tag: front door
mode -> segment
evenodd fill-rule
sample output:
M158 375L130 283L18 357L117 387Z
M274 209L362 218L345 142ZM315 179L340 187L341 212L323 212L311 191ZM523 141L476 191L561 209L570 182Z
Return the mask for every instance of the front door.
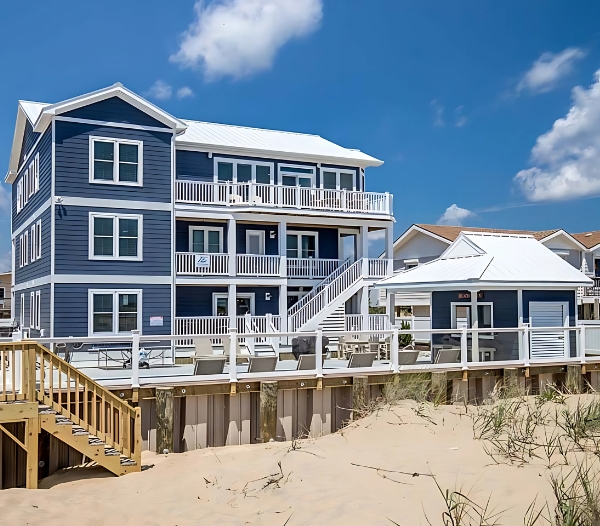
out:
M569 356L569 342L568 331L562 330L550 330L538 331L532 330L530 333L530 354L532 358L554 358L558 357ZM568 302L539 302L533 301L529 303L529 323L532 328L539 327L547 328L556 327L565 327L569 325Z
M265 255L265 231L260 230L248 230L246 233L246 253L256 255Z

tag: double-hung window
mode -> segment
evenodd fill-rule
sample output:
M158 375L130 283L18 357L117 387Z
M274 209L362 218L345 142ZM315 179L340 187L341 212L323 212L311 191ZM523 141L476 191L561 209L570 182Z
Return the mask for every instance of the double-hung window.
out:
M352 191L356 189L356 172L351 170L341 170L323 167L321 171L321 187L325 189L340 190L345 190Z
M285 186L311 187L315 187L315 169L311 167L301 166L279 165L279 177L282 185Z
M224 183L230 182L237 183L246 183L273 184L273 163L254 161L240 160L220 158L215 158L215 182Z
M41 220L39 220L33 224L30 230L31 240L31 256L30 258L31 262L38 261L41 257Z
M33 195L38 192L40 185L40 176L39 172L40 164L39 152L35 155L17 183L16 210L18 214L28 202Z
M318 252L317 233L311 233L295 232L293 233L288 233L286 241L286 254L287 258L297 258L314 259L318 257Z
M90 136L90 183L97 183L114 184L136 186L142 186L143 146L142 141L136 141L95 137Z
M143 216L139 215L105 214L97 213L90 213L90 234L89 259L118 259L138 261L142 261L142 230Z
M142 294L141 290L102 290L89 290L89 335L127 334L134 330L139 330L141 326L142 315L141 310L141 302Z
M30 328L39 330L41 325L40 321L41 315L41 303L40 290L30 292Z
M192 226L189 231L189 242L190 252L199 253L223 253L223 229L219 227L200 227Z

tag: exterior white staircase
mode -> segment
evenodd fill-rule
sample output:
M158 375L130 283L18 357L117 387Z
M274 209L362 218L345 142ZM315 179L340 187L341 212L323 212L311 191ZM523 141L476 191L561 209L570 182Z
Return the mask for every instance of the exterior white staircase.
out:
M365 279L380 279L386 276L389 260L370 260L360 259L354 262L348 260L316 286L298 302L288 310L288 330L291 332L316 330L323 320L333 313L365 285Z

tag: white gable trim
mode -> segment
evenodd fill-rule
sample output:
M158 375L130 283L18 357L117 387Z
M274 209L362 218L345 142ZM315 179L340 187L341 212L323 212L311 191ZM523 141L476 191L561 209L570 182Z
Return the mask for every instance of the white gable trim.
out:
M465 233L461 232L455 241L440 255L439 259L451 259L463 257L475 257L483 255L487 253L482 249L472 240L466 237ZM466 252L461 255L455 256L452 254L463 247L466 247Z
M561 229L546 237L539 240L540 242L544 244L558 236L563 235L581 250L585 251L589 250L586 247L570 234L564 230Z
M402 235L395 240L393 246L393 251L400 246L408 236L414 232L418 232L426 235L450 245L453 242L449 240L424 229L415 224L413 224L410 228L405 231Z

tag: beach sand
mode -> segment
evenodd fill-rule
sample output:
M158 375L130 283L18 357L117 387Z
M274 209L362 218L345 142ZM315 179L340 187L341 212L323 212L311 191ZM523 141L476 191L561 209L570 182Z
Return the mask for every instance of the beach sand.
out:
M404 401L394 408L379 411L334 434L295 443L296 449L288 442L206 449L166 456L143 453L143 463L152 466L144 471L117 478L98 468L76 468L60 472L42 481L40 490L13 489L0 491L0 524L5 525L195 525L199 524L292 526L322 524L411 525L442 523L444 501L434 481L444 490L468 492L470 498L483 506L489 500L489 506L502 514L498 524L522 524L526 509L536 497L539 504L551 499L550 472L541 461L520 467L494 464L483 448L482 442L473 439L472 419L465 415L465 406L426 406L425 414L420 416L415 403Z

